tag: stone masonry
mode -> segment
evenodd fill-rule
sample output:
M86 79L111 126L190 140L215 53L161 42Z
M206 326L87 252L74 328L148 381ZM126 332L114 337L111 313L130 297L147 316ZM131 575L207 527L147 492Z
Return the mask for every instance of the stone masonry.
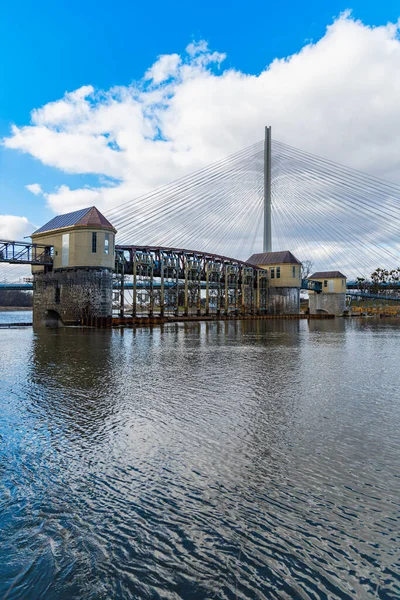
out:
M338 316L342 315L346 307L346 297L345 293L314 293L309 295L309 308L310 314L327 313Z
M291 287L269 287L269 313L274 315L295 314L299 314L300 310L300 289Z
M112 271L107 268L75 268L59 270L47 273L34 273L33 308L33 322L34 326L78 325L84 323L91 324L95 319L103 321L112 316L112 288L113 278Z

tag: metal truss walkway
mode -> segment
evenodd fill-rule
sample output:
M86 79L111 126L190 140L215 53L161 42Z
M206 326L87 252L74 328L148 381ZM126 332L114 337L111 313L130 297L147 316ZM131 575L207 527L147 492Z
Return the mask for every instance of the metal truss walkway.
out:
M0 240L0 263L35 265L51 265L53 258L53 247L25 242L2 240Z
M259 314L266 313L268 309L268 272L252 264L220 255L175 248L148 246L120 246L116 246L117 259L116 263L119 291L115 300L117 304L120 316L124 316L126 298L125 293L128 288L132 290L130 314L134 317L146 312L151 318L155 313L161 317L170 315L179 316L222 314ZM127 281L131 276L131 282Z

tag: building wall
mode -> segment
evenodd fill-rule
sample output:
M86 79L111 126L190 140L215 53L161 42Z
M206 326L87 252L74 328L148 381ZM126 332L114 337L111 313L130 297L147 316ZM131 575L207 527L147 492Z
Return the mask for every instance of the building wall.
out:
M77 325L83 322L90 322L95 319L106 319L112 315L112 287L113 275L111 270L98 268L79 269L68 269L46 273L34 273L33 305L33 323L35 327L58 324L71 325Z
M300 288L288 287L273 287L273 279L270 283L269 292L269 304L268 313L273 315L296 314L300 314Z
M273 265L256 265L268 271L268 275L271 285L276 288L280 287L284 288L288 287L299 288L301 287L301 265L295 264L277 264ZM280 278L277 277L277 271L278 267L280 270ZM271 269L274 269L274 278L271 277ZM293 268L294 270L294 277L293 274Z
M344 293L346 290L346 278L332 278L320 279L312 278L313 281L318 281L322 283L322 293ZM325 284L326 281L326 286Z
M35 243L54 246L53 269L87 266L100 267L114 269L115 256L114 252L115 244L115 235L113 231L109 229L82 227L72 227L54 231L47 232L32 236L33 243ZM68 265L63 264L63 235L69 235ZM97 233L97 246L96 253L92 252L92 233ZM108 254L105 254L105 237L108 233L109 239ZM36 267L32 266L32 273L42 272L44 267Z
M310 314L316 314L324 312L338 316L342 315L346 307L346 297L345 293L309 293L309 308Z

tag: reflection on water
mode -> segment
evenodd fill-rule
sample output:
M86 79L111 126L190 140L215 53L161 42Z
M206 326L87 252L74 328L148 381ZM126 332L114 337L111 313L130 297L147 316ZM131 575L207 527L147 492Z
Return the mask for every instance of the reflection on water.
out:
M271 321L169 324L161 328L114 331L100 330L1 330L0 497L0 597L37 599L106 598L395 598L399 596L399 438L398 434L400 378L398 364L400 329L396 321Z

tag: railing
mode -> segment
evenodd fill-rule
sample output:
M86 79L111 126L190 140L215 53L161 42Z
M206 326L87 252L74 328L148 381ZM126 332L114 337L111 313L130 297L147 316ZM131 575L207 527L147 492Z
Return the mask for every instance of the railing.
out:
M53 246L48 246L24 242L0 240L0 262L6 263L17 264L46 265L45 264L51 265L53 260Z
M400 302L400 295L393 295L374 293L364 291L350 290L346 290L346 296L354 298L367 298L383 300L388 301Z
M322 282L306 279L302 279L301 286L301 290L313 291L317 293L323 292L322 291Z
M400 290L400 281L382 282L378 282L378 283L366 280L362 281L348 280L346 284L347 289L354 290L362 291L366 292L378 289L391 289Z
M255 265L225 256L184 249L152 246L127 246L117 245L116 250L116 276L120 284L120 294L115 294L114 310L124 318L125 302L124 292L132 285L131 304L128 308L130 315L134 318L145 314L151 317L205 315L256 315L265 313L269 310L268 297L268 273Z

